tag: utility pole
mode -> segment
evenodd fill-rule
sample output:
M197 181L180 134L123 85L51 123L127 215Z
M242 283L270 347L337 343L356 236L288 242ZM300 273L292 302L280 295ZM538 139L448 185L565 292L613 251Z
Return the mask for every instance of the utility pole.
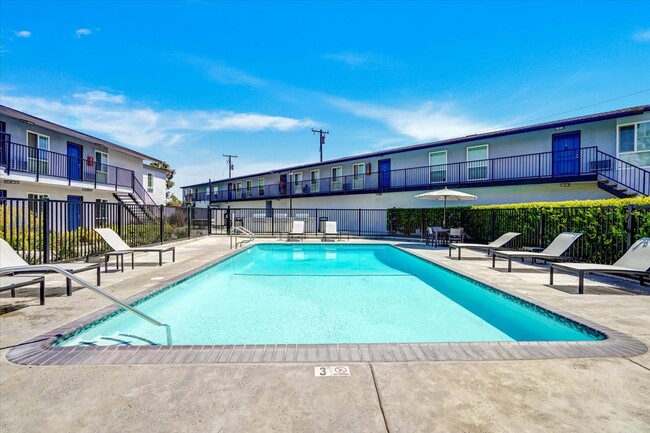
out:
M234 166L232 163L232 158L237 158L237 155L226 154L222 154L222 156L226 157L228 166L229 174L228 178L231 178L231 173L234 168Z
M330 131L323 131L322 129L316 130L312 128L312 130L311 130L314 134L318 133L320 138L320 147L319 145L320 153L320 162L324 161L323 160L323 144L325 144L325 135L330 133L328 132Z

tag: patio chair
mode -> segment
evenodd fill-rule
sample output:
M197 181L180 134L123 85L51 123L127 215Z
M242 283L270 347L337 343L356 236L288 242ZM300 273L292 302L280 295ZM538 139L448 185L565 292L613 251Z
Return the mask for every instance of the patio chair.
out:
M621 258L612 265L595 264L587 263L575 263L551 264L550 271L550 285L553 285L554 273L554 269L576 273L578 274L578 294L584 294L584 275L588 273L597 273L629 275L639 276L640 285L645 285L644 278L650 276L650 238L641 238L632 245Z
M305 222L303 221L293 221L291 231L287 233L287 241L288 241L293 237L297 237L301 239L305 239Z
M44 305L45 301L45 296L44 277L20 276L0 276L0 291L11 290L11 296L15 298L15 289L30 285L39 284L40 286L40 296L39 294L40 305Z
M516 251L494 251L492 257L492 267L495 268L495 261L497 257L506 258L508 261L508 272L511 272L512 267L511 266L512 258L521 258L522 260L526 258L531 258L531 260L539 259L547 261L570 260L569 258L561 257L569 248L583 233L564 232L560 234L553 240L549 246L540 252Z
M322 241L327 241L328 236L337 238L337 240L341 240L341 232L338 232L337 227L337 222L335 221L325 221L325 225L323 234Z
M157 247L153 246L143 247L131 247L123 241L119 235L110 228L95 228L94 231L98 233L103 239L114 251L104 253L105 257L105 270L107 270L107 265L110 255L121 256L122 260L122 271L124 271L124 265L123 258L125 254L131 254L131 260L132 270L134 267L134 252L157 252L159 256L159 266L162 266L162 256L163 252L172 251L172 261L175 262L175 246L165 246Z
M448 239L449 243L454 242L463 242L465 237L464 228L460 227L462 228L450 228L449 230L449 234Z
M426 237L425 241L426 245L433 245L436 233L437 232L443 228L438 226L437 226L433 226L431 227L427 227L426 230Z
M449 256L451 258L452 248L458 249L458 260L461 260L461 251L463 248L472 249L476 249L487 250L488 255L494 251L502 248L509 242L516 237L521 234L517 232L509 232L504 234L495 240L487 244L467 243L449 243Z
M21 267L21 270L12 271L12 274L36 274L51 273L56 271L35 271L31 269L29 264L19 256L9 244L5 240L0 238L0 273L4 268L13 267ZM99 263L58 263L54 264L61 269L69 272L73 274L97 269L97 286L100 286L101 280L100 272L101 268ZM72 292L70 279L66 277L66 294L71 297Z

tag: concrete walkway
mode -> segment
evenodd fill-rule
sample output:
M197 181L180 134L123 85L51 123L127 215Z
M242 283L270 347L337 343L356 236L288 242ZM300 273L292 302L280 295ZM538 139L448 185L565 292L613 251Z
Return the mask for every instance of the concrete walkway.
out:
M191 432L349 432L553 432L650 432L650 354L628 358L559 359L528 361L499 361L350 363L351 377L314 378L314 364L47 366L38 367L20 366L6 362L5 353L13 346L108 305L106 301L85 289L76 290L72 297L66 297L62 278L48 275L46 306L38 306L37 289L18 290L29 297L11 299L6 292L0 298L0 304L24 307L0 316L0 431L112 432L116 431ZM650 345L650 296L617 291L609 279L586 280L586 295L576 295L577 278L559 274L556 288L548 288L548 271L516 262L513 273L505 273L505 262L497 263L496 271L482 254L468 252L461 262L446 257L446 249L435 250L418 244L400 243L399 246L475 277L488 280L539 301L628 334ZM102 274L104 288L122 299L230 252L227 238L209 237L178 245L176 262L157 267L155 254L136 258L136 269ZM635 291L640 287L635 283L622 283Z

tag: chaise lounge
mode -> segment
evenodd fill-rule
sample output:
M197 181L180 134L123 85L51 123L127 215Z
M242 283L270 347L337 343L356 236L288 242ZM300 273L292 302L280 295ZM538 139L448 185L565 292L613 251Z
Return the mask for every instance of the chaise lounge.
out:
M12 271L12 274L36 274L51 273L55 271L37 271L30 269L30 265L17 254L14 250L4 239L0 239L0 274L5 268L14 267L19 267L22 269ZM101 280L100 272L101 268L99 263L59 263L54 264L61 269L74 274L86 271L96 270L97 274L97 286L100 286ZM70 279L66 277L66 294L71 297L72 292Z
M449 243L449 256L451 258L452 248L458 249L458 260L461 260L461 250L464 248L470 249L474 249L487 250L488 254L505 246L509 242L516 237L520 235L520 233L514 232L509 232L504 234L497 239L487 244L467 243Z
M305 239L305 221L293 221L291 231L287 233L287 241L291 240L292 237L297 237L301 239Z
M547 248L540 252L514 251L494 251L492 257L492 267L495 268L495 262L497 257L508 259L508 272L511 272L512 268L511 264L513 258L519 258L523 259L528 258L532 260L540 259L546 261L553 261L566 260L569 258L561 257L569 248L583 233L564 232L558 235Z
M123 258L124 254L131 254L131 258L132 270L134 267L134 252L157 252L159 255L159 266L162 266L162 253L170 251L172 252L172 261L175 262L175 246L165 246L157 247L153 246L143 247L131 247L123 241L121 237L116 232L109 228L95 228L95 230L114 251L105 254L105 269L107 269L107 265L110 255L122 256L122 272L124 268Z
M650 277L650 238L641 238L633 244L623 256L612 265L595 264L587 263L579 263L551 264L550 271L550 285L553 285L554 275L554 269L577 273L579 278L578 289L579 294L584 294L584 275L588 273L598 273L630 275L638 276L641 285L645 285L644 281L644 277Z
M2 291L11 290L11 297L15 297L15 289L35 284L39 284L39 295L40 305L44 305L45 301L45 296L44 277L22 276L8 276L4 275L0 277L0 292Z

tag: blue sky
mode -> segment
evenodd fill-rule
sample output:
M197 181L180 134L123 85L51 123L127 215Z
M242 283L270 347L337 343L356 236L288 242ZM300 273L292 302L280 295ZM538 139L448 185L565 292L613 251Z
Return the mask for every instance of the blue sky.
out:
M227 166L221 153L237 154L234 176L318 160L318 138L309 131L313 127L331 130L323 153L326 159L508 127L650 103L650 2L223 2L193 1L177 2L23 1L1 0L0 5L0 103L139 150L172 163L178 186L227 177Z

